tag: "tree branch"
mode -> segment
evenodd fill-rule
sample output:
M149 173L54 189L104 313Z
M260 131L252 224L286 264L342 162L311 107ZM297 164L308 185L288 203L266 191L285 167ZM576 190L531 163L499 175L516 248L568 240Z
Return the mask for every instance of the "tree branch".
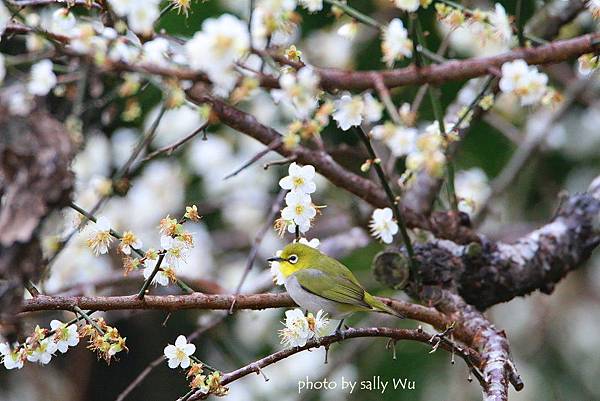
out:
M483 389L484 401L508 401L508 383L511 382L517 391L523 389L523 383L516 371L509 355L509 346L504 332L496 329L484 316L471 305L465 303L461 297L448 291L444 291L441 299L436 308L455 319L472 337L472 345L480 354L482 359L479 367L483 374L485 384Z
M382 327L373 327L369 328L350 328L340 333L308 341L305 346L289 348L276 352L266 357L260 359L241 368L223 375L221 381L221 385L226 385L252 373L259 373L261 369L300 352L314 348L327 347L332 344L353 338L370 337L383 337L392 339L396 341L401 340L406 340L415 341L427 344L431 344L431 339L437 336L421 330L401 329ZM463 358L469 367L481 365L482 361L481 357L473 350L468 347L461 347L457 349L449 342L441 340L439 346L450 352L457 352L460 357ZM188 401L201 399L205 396L200 392L196 392Z
M482 244L457 245L449 241L438 240L415 246L416 257L422 267L421 275L425 284L432 288L443 289L457 292L469 303L482 310L501 302L539 290L545 293L551 293L556 283L570 272L583 264L600 243L600 176L592 182L587 193L573 195L565 200L551 222L510 244L485 240ZM406 269L402 261L407 258L403 250L389 250L379 255L374 261L374 273L379 280L393 287L398 286L399 269ZM423 289L414 289L414 293L417 297ZM394 263L394 256L400 261Z
M298 163L313 165L318 172L325 177L334 185L348 191L376 207L389 207L389 201L384 191L374 182L348 171L340 165L324 150L310 149L303 146L298 146L290 151L281 144L273 149L285 157L295 156ZM249 136L268 146L274 143L282 135L274 129L258 122L255 117L224 102L210 95L205 85L197 84L188 93L189 99L196 104L208 103L212 106L212 110L219 118L225 124L236 130ZM460 243L479 242L478 235L465 226L455 213L435 212L430 218L416 213L409 208L403 208L402 213L405 218L407 226L412 228L417 227L430 231L438 238L452 239Z
M235 299L234 310L250 309L255 310L295 306L293 300L285 293L276 294L270 293L235 296L223 294L210 294L195 293L188 295L178 295L158 296L148 295L142 300L138 299L136 295L124 296L73 296L51 296L43 295L23 301L19 312L28 312L54 310L72 310L76 305L82 309L89 309L106 311L111 310L166 310L171 311L188 309L205 310L229 310ZM434 309L404 301L382 297L378 298L408 318L424 322L442 330L453 322Z

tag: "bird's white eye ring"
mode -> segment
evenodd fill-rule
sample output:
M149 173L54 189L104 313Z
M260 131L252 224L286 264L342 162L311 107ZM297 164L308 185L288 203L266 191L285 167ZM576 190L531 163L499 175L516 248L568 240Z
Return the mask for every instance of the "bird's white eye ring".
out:
M297 263L298 259L298 256L294 254L293 254L287 259L288 261L289 262L293 264Z

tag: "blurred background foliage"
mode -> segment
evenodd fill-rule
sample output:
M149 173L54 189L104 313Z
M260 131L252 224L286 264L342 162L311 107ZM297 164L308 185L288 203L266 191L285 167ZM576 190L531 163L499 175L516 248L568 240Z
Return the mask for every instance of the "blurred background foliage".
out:
M425 345L405 342L396 344L396 361L382 339L358 339L331 346L328 365L323 365L324 349L303 353L263 370L270 380L266 383L260 375L250 375L232 385L228 400L421 400L426 401L477 400L481 397L478 384L467 382L468 372L461 359L451 366L450 355L441 350L431 354ZM526 385L521 394L511 390L511 400L600 400L600 338L597 333L600 329L600 260L597 254L585 267L570 274L551 296L537 294L493 307L488 313L497 326L505 329L512 346L512 353ZM211 313L190 311L172 313L132 311L108 313L106 319L118 327L131 351L107 367L81 346L46 367L29 364L22 372L0 370L0 400L112 400L180 334L192 333ZM492 200L491 214L481 230L493 238L512 240L549 219L559 203L558 195L563 188L571 192L584 190L600 166L600 131L594 119L599 111L597 104L577 103L555 127L564 137L559 146L544 145L504 195ZM235 206L213 207L213 185L261 147L224 128L210 128L207 141L193 144L199 147L210 144L219 135L244 156L213 164L203 176L191 169L187 151L175 153L170 159L182 165L167 173L165 181L157 183L165 192L181 190L171 186L171 180L180 180L185 196L174 204L197 204L204 212L202 241L211 237L211 264L204 259L201 274L216 278L223 287L233 289L238 281L252 237L252 226L236 240L237 227L225 219ZM227 372L281 348L277 335L283 310L236 312L196 340L198 357ZM497 176L518 146L489 122L477 121L461 147L455 161L458 170L479 167L491 178ZM162 18L160 28L171 34L190 38L204 20L231 11L245 18L249 0L193 2L188 18L171 11ZM377 392L357 391L352 395L334 391L308 391L298 394L298 380L338 380L342 376L356 380L406 378L417 383L415 390ZM365 226L364 205L323 182L317 185L317 200L329 206L310 237L336 233L332 223L348 214L359 217L359 223ZM184 375L160 363L143 383L128 396L128 400L173 400L187 392ZM161 92L151 86L138 97L143 111L138 119L127 123L117 117L100 127L89 115L87 134L114 138L116 128L127 126L139 132L152 121L147 115L160 104ZM243 189L253 186L256 175L268 176L265 187L271 194L250 204L261 217L267 210L285 168L271 168L266 173L258 162L232 184ZM348 68L382 69L380 39L371 32L353 46ZM373 255L383 247L373 242L342 259L370 289L379 294L392 294L374 281L368 268ZM327 11L310 15L301 10L302 23L298 47L310 54L308 38L318 33L330 34L336 21ZM399 14L386 0L370 1L351 1L352 6L386 21ZM420 13L430 49L437 49L441 38L432 7ZM265 257L274 253L283 242L272 237L264 242L252 277L264 277ZM356 327L376 323L414 328L415 322L357 316L348 323ZM500 108L521 138L527 123L525 112L511 112L510 104ZM335 129L332 123L323 135L327 143L358 146L351 136ZM573 36L591 29L590 17L581 16L562 32L562 36ZM451 82L440 87L444 106L452 104L464 82ZM396 105L412 101L419 88L405 87L392 92ZM546 4L542 0L525 2L525 17ZM429 101L423 101L419 120L433 120ZM53 314L44 312L26 324L47 324ZM501 1L508 13L514 14L516 1ZM358 170L356 159L342 158L341 162ZM241 104L244 108L260 111L268 106ZM114 101L106 107L121 110L124 102ZM466 56L451 46L448 57ZM562 92L563 84L551 76L552 83ZM164 126L165 135L180 128ZM490 3L468 2L489 9ZM170 143L165 139L153 148ZM142 175L146 166L135 171ZM318 66L320 59L310 59ZM224 239L229 243L220 249Z

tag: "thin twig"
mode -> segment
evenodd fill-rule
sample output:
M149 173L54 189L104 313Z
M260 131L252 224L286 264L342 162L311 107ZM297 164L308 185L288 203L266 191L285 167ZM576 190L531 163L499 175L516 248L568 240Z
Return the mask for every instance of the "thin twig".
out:
M204 132L210 123L207 121L198 128L188 135L174 143L161 148L156 150L145 157L141 162L146 162L164 153L166 153L168 157L176 150L183 145L195 137L199 134Z
M148 288L152 282L152 281L158 272L159 272L166 253L164 251L159 254L159 255L158 259L153 270L150 275L144 282L142 286L137 295L138 299L142 300L144 297Z
M394 216L398 223L402 239L407 250L409 257L413 279L417 279L417 266L411 241L407 231L405 222L397 200L389 184L389 182L381 165L381 161L377 156L368 136L360 126L354 130L367 149L370 157L373 161L373 165L386 194L391 207L394 213Z
M157 116L153 122L149 130L134 149L132 153L128 159L124 164L117 172L114 177L114 180L118 180L128 175L130 169L132 165L140 154L150 145L155 136L156 132L161 120L165 113L167 109L163 104Z
M235 300L240 293L242 287L249 274L249 273L253 266L257 256L260 245L272 223L273 219L280 210L280 206L287 192L288 191L282 189L276 197L272 204L264 224L259 230L254 238L252 247L249 253L243 274L234 292L234 299L229 310L229 314L233 314L233 309L235 305Z
M237 169L223 178L226 179L224 180L234 177L242 171L250 166L254 163L259 160L268 153L278 147L282 144L282 138L278 137L272 141L268 146L257 153L249 160Z

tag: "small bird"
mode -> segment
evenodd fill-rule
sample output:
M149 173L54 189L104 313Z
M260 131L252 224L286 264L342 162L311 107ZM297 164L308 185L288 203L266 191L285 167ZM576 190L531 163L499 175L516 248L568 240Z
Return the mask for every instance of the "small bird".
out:
M314 312L322 310L334 319L341 319L336 331L339 332L344 318L355 312L364 311L380 312L403 318L403 316L374 297L366 291L347 267L338 261L309 246L299 243L291 243L284 248L279 256L267 259L270 262L278 262L280 271L284 277L286 290L293 300L302 308Z

